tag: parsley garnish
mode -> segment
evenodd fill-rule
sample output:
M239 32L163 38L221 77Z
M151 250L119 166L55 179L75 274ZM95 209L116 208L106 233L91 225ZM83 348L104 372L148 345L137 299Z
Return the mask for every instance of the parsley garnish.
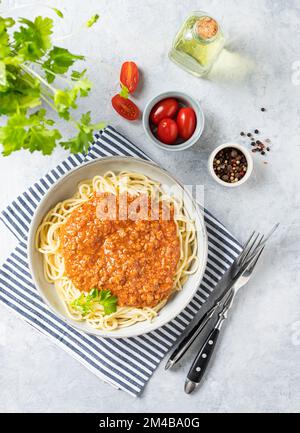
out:
M99 304L104 307L104 315L109 315L117 311L117 297L112 295L109 290L100 290L93 288L88 295L82 294L69 305L73 308L80 312L84 316L85 316L94 311L95 307Z

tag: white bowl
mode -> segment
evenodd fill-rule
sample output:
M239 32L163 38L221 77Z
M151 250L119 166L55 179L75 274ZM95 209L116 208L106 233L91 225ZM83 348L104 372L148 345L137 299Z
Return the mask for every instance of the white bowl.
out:
M250 177L253 171L253 159L250 151L243 146L237 143L232 143L228 142L219 146L214 150L210 156L208 163L208 168L210 173L214 180L220 184L220 185L232 188L239 186L245 183ZM233 183L226 182L220 179L216 174L213 167L213 163L216 156L220 151L228 147L237 149L241 151L245 155L247 162L248 167L245 175L240 181Z
M159 94L149 101L145 108L143 115L143 125L145 133L149 140L156 146L162 149L173 152L184 150L189 148L198 142L203 132L205 124L205 120L203 111L199 101L195 98L183 92L175 91L170 91ZM163 143L156 138L151 129L150 122L150 115L152 110L157 103L168 98L175 98L184 105L193 109L196 115L197 123L195 131L193 135L190 139L185 142L178 144L168 145Z
M30 270L35 284L43 299L56 314L71 325L80 330L100 337L121 338L137 336L154 330L164 325L180 314L193 298L201 282L206 266L208 246L206 230L203 217L190 194L185 192L184 201L186 209L190 215L194 215L197 233L199 267L195 274L191 275L180 292L173 296L152 322L147 321L138 323L130 327L116 330L112 332L94 329L84 322L77 322L68 317L64 305L53 285L46 282L43 270L43 257L35 248L35 238L37 229L47 212L59 202L73 196L76 191L78 183L86 179L92 178L97 175L101 175L110 170L116 172L125 170L142 173L168 187L174 187L178 191L182 191L182 185L166 171L154 164L140 159L128 157L108 157L89 162L71 171L57 181L46 194L35 212L30 229L28 247L28 254Z

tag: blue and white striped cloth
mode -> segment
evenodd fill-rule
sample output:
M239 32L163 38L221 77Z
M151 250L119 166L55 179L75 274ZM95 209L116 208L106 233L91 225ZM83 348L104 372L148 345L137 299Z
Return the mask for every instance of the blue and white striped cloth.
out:
M20 317L46 335L99 377L113 385L133 395L139 395L164 356L168 352L207 299L219 281L231 265L241 250L239 243L210 212L205 211L205 218L209 241L209 251L207 268L201 286L193 300L179 316L163 327L151 333L138 337L120 340L99 338L79 331L65 323L52 312L43 301L34 285L29 271L27 257L27 239L30 223L35 210L46 191L64 174L84 161L114 155L126 155L149 159L142 151L111 127L108 128L96 135L87 157L80 154L70 156L13 201L2 213L0 218L11 232L18 238L19 244L7 259L0 270L0 301L16 312Z

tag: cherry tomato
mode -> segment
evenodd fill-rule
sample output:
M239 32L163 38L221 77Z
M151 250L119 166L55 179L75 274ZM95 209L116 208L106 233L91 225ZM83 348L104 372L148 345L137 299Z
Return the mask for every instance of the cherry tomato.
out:
M188 107L184 108L181 108L178 113L177 118L177 123L179 136L183 139L187 141L194 133L196 128L196 124L197 122L195 113L193 109Z
M155 105L151 112L150 117L151 122L155 125L159 124L161 120L168 118L174 118L178 111L179 107L178 101L176 99L172 98L168 98L161 101Z
M174 144L178 136L178 128L176 123L173 119L167 118L162 120L161 120L158 126L157 134L160 141L166 144Z
M120 83L128 89L129 93L134 93L138 85L139 81L139 71L137 65L133 62L129 61L124 63L123 64L121 69L120 78Z
M125 98L118 94L112 98L112 105L113 107L121 116L130 121L133 121L138 119L140 112L138 107L130 100Z

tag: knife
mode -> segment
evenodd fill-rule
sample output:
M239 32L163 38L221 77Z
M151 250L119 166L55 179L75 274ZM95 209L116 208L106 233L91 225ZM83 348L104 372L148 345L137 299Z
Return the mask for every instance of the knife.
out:
M257 248L245 250L241 255L241 258L247 250L246 258L229 282L223 293L215 302L215 303L207 313L198 321L191 328L177 346L169 358L165 366L166 371L178 363L197 338L201 333L223 303L234 285L243 274L249 265L253 263L256 259L259 251L261 252L270 238L277 229L280 223L277 223L264 239L260 241L258 249ZM250 238L252 239L253 234ZM248 246L247 242L246 246Z
M235 293L234 290L232 290L228 299L224 304L222 311L219 314L219 318L215 326L208 336L201 349L195 359L191 367L186 380L185 385L185 392L188 394L192 393L194 390L200 383L204 375L213 353L220 333L221 328L226 318L233 301Z
M222 310L219 314L219 318L215 326L207 338L204 344L203 344L190 369L185 384L185 392L188 394L192 393L200 383L204 375L213 353L223 324L227 317L228 312L232 306L236 295L239 290L248 283L252 275L258 261L263 252L265 247L263 247L258 254L254 262L235 282L231 289L227 298L224 302Z
M245 264L241 267L237 273L230 281L227 285L225 290L216 301L214 304L200 320L195 323L195 324L184 337L182 341L178 345L166 363L165 368L167 370L171 368L178 363L193 343L201 333L220 307L227 299L229 293L234 285L239 279L243 273L249 265L249 260L247 260ZM250 264L254 259L255 257L250 256Z

